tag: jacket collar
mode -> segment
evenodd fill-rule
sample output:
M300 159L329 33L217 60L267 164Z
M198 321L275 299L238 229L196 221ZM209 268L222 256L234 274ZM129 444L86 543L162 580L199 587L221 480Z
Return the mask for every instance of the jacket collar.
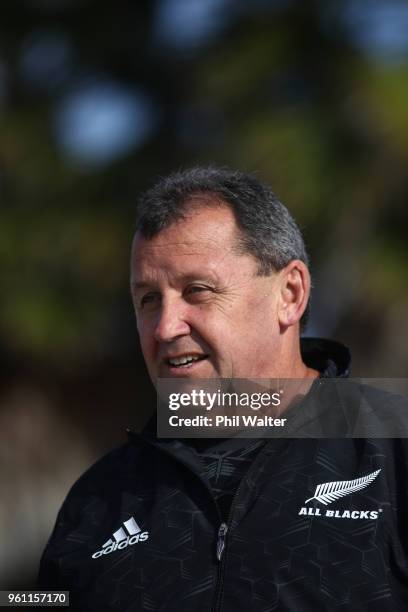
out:
M301 339L301 352L303 361L307 366L319 371L322 378L348 378L350 371L351 357L349 349L340 343L332 340L305 337Z

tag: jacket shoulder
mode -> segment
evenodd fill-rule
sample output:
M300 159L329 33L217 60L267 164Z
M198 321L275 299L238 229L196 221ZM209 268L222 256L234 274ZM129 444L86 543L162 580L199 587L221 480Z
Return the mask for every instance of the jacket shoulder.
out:
M141 442L136 441L134 442L128 442L119 447L112 450L107 453L90 466L76 481L71 488L67 496L67 500L72 496L85 492L87 495L102 488L106 490L107 486L122 482L132 476L138 470L146 452L152 452L147 446Z
M408 398L375 385L375 381L371 384L351 380L343 381L336 385L343 409L351 417L349 421L355 426L354 436L369 437L402 438L408 438Z

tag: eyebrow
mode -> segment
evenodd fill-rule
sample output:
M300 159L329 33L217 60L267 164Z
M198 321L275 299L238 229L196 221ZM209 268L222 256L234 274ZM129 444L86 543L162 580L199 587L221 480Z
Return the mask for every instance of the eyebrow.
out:
M178 280L184 282L193 282L199 280L201 280L205 282L209 282L213 283L217 281L217 277L215 273L214 275L208 273L204 274L194 274L189 273L184 276L180 276ZM146 281L130 281L131 288L136 290L141 289L151 288L153 283Z
M147 282L140 281L142 282L131 281L131 283L130 283L132 288L137 289L146 288L150 286Z

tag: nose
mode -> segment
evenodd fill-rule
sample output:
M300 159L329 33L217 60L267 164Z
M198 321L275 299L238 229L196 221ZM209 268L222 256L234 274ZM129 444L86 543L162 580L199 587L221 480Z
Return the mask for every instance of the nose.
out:
M190 334L190 327L186 320L186 305L175 298L170 301L168 300L163 300L160 310L158 312L157 319L154 331L154 336L157 342L168 343L176 339L176 338Z

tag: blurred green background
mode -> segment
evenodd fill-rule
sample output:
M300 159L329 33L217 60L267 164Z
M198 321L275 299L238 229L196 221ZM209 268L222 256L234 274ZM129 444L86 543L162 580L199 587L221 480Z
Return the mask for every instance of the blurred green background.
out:
M408 212L408 3L401 0L250 0L117 0L3 0L0 21L0 353L1 367L0 450L1 501L0 506L0 587L31 587L39 556L69 486L94 459L125 439L124 427L143 423L154 401L139 351L128 286L128 260L138 194L160 175L196 163L217 163L259 173L289 207L303 229L313 264L314 287L311 322L306 334L337 338L352 347L355 376L406 377L408 358L407 226Z

